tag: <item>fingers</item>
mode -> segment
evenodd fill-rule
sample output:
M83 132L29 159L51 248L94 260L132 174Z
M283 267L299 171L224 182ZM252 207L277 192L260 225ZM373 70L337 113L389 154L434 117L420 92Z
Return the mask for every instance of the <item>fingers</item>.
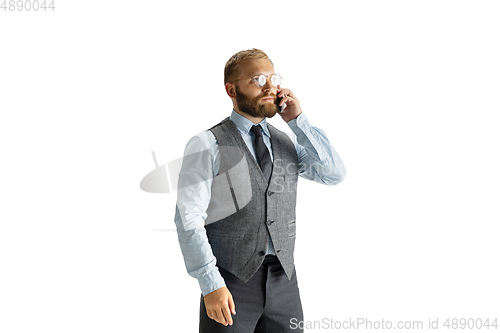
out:
M226 317L221 309L220 309L216 311L208 311L207 309L207 314L210 319L212 319L225 326L230 325L232 325L232 318L228 324L228 321L225 319L228 317ZM229 313L229 312L227 309L227 313ZM230 314L229 317L230 319Z
M223 308L215 310L211 310L213 311L207 310L207 314L209 318L214 320L220 323L225 326L229 325L233 325L233 322L231 314L236 315L234 302L231 300L229 306L221 307Z
M234 324L233 323L230 311L228 306L226 306L222 308L222 313L224 321L223 325L224 324L226 327L228 324L230 325Z
M293 119L296 119L302 112L299 101L294 93L290 89L278 87L277 97L282 99L281 100L278 106L282 107L282 112L278 113L286 123Z
M216 321L220 323L225 326L229 325L228 324L228 322L225 316L225 312L224 309L218 309L217 312L217 317Z
M279 104L281 106L290 105L294 105L294 103L296 100L291 96L283 96Z
M235 306L235 304L233 300L232 296L230 296L228 302L229 300L229 306L230 310L233 315L236 315Z
M289 97L295 98L295 96L293 92L289 89L285 88L282 89L278 88L278 97L291 96Z
M293 105L297 100L296 101L296 97L294 94L290 89L285 89L287 88L282 89L278 88L278 92L277 96L278 98L282 98L279 104L281 106L282 106L286 103L288 105Z

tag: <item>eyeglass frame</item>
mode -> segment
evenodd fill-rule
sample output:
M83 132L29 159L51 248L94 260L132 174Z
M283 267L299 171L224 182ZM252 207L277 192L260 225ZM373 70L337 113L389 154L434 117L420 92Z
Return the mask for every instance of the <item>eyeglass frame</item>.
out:
M260 74L249 78L243 78L234 80L230 83L233 83L240 80L251 79L258 88L261 88L265 86L265 84L263 85L259 85L259 83L258 79L262 76L263 76L266 78L266 82L267 84L267 79L268 77L271 82L271 85L275 87L276 87L281 84L281 82L279 83L275 86L272 82L272 77L275 76L280 80L284 79L278 74L274 74L268 75Z

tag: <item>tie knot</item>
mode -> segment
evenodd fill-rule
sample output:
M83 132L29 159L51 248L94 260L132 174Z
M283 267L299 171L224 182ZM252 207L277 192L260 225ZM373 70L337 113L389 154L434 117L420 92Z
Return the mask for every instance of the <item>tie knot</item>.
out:
M254 125L250 130L255 136L256 137L262 137L263 135L262 136L261 126L259 125Z

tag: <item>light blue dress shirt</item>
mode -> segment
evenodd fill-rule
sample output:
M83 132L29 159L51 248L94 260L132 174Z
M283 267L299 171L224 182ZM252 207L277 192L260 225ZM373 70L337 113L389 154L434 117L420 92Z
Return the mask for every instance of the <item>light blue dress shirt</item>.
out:
M207 130L191 138L186 147L184 155L196 154L192 164L182 166L179 177L187 177L185 182L193 185L178 189L175 219L179 242L188 274L198 280L203 296L226 285L216 266L216 259L212 252L204 227L207 216L206 210L210 202L212 179L217 175L220 164L220 153L216 139L212 132ZM334 185L343 181L346 173L342 160L329 142L325 133L321 129L311 126L305 115L301 113L297 118L287 122L293 133L287 133L294 144L296 149L299 163L299 176L320 183L328 185ZM236 126L255 159L254 136L249 130L255 124L233 110L230 119ZM260 123L263 131L263 139L273 158L270 136L265 117ZM275 254L271 239L269 239L267 254ZM200 154L200 152L209 150L210 154Z

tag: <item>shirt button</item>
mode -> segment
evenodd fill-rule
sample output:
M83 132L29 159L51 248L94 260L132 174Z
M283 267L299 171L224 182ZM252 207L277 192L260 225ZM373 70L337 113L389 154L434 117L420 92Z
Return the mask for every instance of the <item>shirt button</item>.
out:
M268 220L267 223L268 227L269 226L273 223L275 222L272 220Z
M259 253L257 253L261 256L264 256L266 252L264 251L259 251Z

